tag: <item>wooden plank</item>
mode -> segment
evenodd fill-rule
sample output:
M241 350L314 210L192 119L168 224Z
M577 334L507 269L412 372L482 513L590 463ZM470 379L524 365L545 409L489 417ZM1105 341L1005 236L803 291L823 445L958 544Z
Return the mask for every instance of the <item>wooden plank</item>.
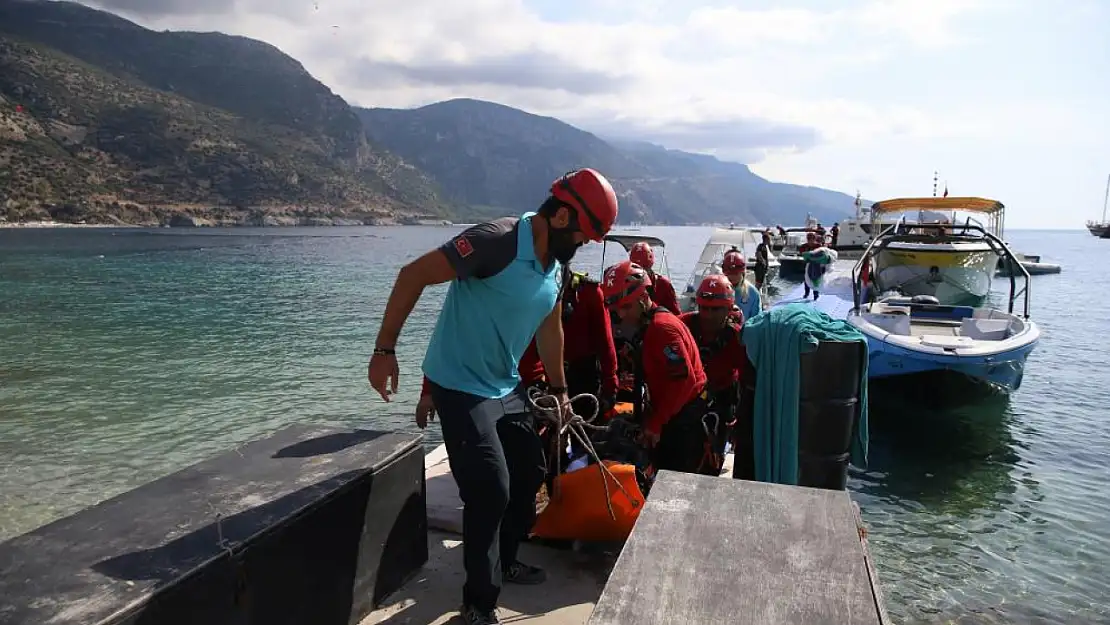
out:
M662 471L588 623L602 625L741 622L756 625L878 625L880 621L851 502L847 492L716 478Z
M891 625L891 621L885 607L885 601L873 558L870 553L867 537L867 529L862 519L860 508L857 503L851 502L864 554L871 589L878 613L879 621L884 625Z

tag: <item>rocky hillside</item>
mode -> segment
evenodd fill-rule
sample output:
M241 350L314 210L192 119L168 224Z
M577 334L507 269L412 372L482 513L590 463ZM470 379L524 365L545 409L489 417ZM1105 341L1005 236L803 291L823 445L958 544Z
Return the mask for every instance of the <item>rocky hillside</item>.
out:
M300 63L264 42L216 33L154 32L111 14L73 3L41 0L0 0L0 218L10 220L48 219L108 223L179 224L288 224L369 223L421 216L469 220L537 207L554 177L580 166L593 166L612 178L622 200L622 220L670 224L716 222L796 224L809 212L828 222L850 213L853 198L838 192L767 182L742 165L643 143L611 142L554 119L483 101L453 100L410 110L355 109L309 74Z
M429 173L452 200L472 206L494 207L489 212L524 209L536 206L547 184L561 173L583 165L593 166L611 178L622 200L622 221L677 224L713 222L802 224L807 212L828 223L852 213L854 198L842 193L810 187L770 182L752 173L746 165L721 161L713 157L667 149L649 143L607 141L558 120L483 101L458 99L414 109L357 109L372 140Z
M369 145L358 117L347 103L309 75L298 62L263 42L215 33L153 32L105 12L66 2L0 0L0 214L12 219L47 218L151 223L196 218L225 223L280 223L388 219L399 213L443 214L447 209L433 181L389 152Z

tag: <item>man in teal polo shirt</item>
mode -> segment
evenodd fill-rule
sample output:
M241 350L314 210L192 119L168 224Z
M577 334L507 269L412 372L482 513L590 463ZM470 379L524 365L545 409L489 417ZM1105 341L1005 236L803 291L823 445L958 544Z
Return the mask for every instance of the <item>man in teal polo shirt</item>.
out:
M397 389L398 367L394 352L401 328L427 285L451 282L423 363L429 393L439 418L451 469L464 505L464 562L466 573L461 614L468 625L500 624L495 610L502 582L533 584L545 581L544 571L517 561L518 544L530 531L535 515L535 497L546 469L542 447L519 380L518 362L534 335L540 357L551 377L552 391L569 411L563 371L560 283L576 250L588 240L601 241L617 218L618 202L611 184L593 169L580 169L555 180L549 196L537 212L479 224L402 268L390 296L367 373L371 385L387 401Z

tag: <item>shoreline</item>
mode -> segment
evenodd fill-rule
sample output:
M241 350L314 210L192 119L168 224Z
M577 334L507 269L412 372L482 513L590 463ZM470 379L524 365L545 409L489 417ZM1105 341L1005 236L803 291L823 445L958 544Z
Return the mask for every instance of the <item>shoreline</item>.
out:
M0 222L0 229L31 229L54 228L137 228L148 227L131 224L77 224L62 222L31 221L29 222Z
M230 229L247 228L272 228L337 227L389 227L394 226L442 227L467 224L432 224L418 223L414 224L394 223L370 224L317 224L305 223L260 225L220 224L189 226L168 226L153 224L130 224L126 223L110 224L79 224L63 222L29 221L31 222L0 222L0 230L33 229L110 229L114 228L127 229L163 229L186 230Z

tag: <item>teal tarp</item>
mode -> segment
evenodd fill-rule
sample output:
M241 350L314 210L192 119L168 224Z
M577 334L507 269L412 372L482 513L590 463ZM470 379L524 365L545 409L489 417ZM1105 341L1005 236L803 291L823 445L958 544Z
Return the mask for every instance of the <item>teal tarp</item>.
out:
M774 308L747 321L744 326L743 339L749 358L757 371L754 407L754 463L756 480L784 484L798 484L798 415L800 392L800 355L817 350L819 341L866 342L865 336L846 321L835 319L807 304L797 303ZM868 430L867 360L864 356L859 400L862 408L856 436L851 446L851 463L859 467L867 466Z

